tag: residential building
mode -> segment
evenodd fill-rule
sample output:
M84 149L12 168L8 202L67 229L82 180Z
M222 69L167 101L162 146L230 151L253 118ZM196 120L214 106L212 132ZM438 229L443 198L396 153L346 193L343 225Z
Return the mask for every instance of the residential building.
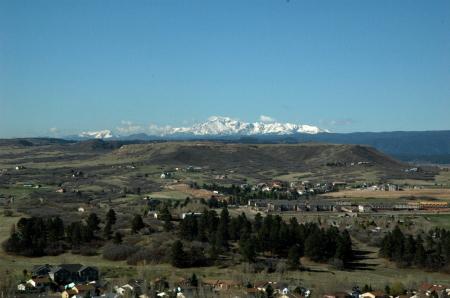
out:
M79 264L62 264L52 268L49 272L49 276L53 281L57 278L64 279L69 279L73 281L85 281L98 280L100 273L97 267L90 266L86 266Z

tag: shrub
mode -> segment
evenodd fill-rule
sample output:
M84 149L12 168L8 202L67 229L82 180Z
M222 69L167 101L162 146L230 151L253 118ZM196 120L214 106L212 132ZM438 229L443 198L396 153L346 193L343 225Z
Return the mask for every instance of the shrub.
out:
M143 237L140 235L131 235L125 238L125 240L126 242L131 244L134 245L135 245L143 240Z
M56 256L61 254L64 253L64 249L61 243L60 242L56 242L47 246L44 250L44 254L48 256Z
M81 246L79 252L80 250L80 254L84 256L94 256L98 254L96 248L92 246L87 246L87 245L85 246Z
M130 256L135 253L140 249L130 244L113 244L111 243L106 246L105 246L103 250L102 257L108 260L117 261L122 260L126 260L128 256Z
M127 264L130 265L137 265L144 262L148 264L148 263L152 263L156 264L161 263L169 263L170 261L170 251L166 249L157 249L155 250L147 248L146 249L142 249L129 256L127 259Z
M340 259L336 258L332 260L328 263L332 266L333 269L339 270L343 270L345 266L344 267L344 262Z

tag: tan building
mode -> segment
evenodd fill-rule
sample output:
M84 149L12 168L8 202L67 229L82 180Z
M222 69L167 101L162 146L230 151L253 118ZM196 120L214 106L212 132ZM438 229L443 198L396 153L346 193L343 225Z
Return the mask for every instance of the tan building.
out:
M370 292L362 293L361 298L390 298L390 296L385 294L384 292L378 291L374 291Z
M420 209L430 209L443 208L447 208L447 203L443 202L420 202Z

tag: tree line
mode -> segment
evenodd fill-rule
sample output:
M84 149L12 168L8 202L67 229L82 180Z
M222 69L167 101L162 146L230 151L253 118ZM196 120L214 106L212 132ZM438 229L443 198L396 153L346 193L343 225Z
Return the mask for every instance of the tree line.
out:
M430 230L422 237L419 233L415 238L412 234L405 235L397 225L392 231L390 231L383 237L379 251L379 256L396 262L397 266L403 268L414 266L421 269L432 271L443 271L450 272L450 232L442 228L437 228Z
M74 221L66 226L60 217L45 219L39 217L21 218L17 223L17 225L13 225L10 232L10 237L2 243L2 247L5 252L11 254L17 254L32 257L47 255L55 255L63 252L64 248L68 246L76 247L100 239L96 234L101 230L99 226L100 220L96 213L90 213L85 222L81 221ZM106 215L106 224L103 230L103 235L106 239L110 239L113 233L112 226L116 221L116 212L111 208ZM136 232L143 227L143 221L139 214L133 221L132 226L132 231ZM116 232L114 239L121 238Z
M230 242L234 241L238 243L239 248L243 261L256 262L259 253L263 256L286 258L291 268L300 268L300 257L305 256L309 259L316 262L328 262L336 259L341 261L345 267L353 257L352 245L349 233L345 229L341 234L336 227L321 228L315 223L299 224L295 218L291 218L287 224L279 215L267 215L264 219L258 212L253 221L249 220L244 213L236 217L230 218L229 213L226 208L221 211L219 216L215 210L209 210L205 208L199 218L190 215L178 225L178 235L182 240L208 242L212 245L209 254L210 258L217 259L218 255L230 250ZM179 255L181 251L179 242L176 248L177 252L174 256ZM173 266L178 266L178 262L173 262Z

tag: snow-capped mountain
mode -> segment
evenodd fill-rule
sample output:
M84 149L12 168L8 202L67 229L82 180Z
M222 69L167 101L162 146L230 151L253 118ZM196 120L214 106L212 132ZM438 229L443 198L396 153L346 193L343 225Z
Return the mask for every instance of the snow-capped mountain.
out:
M323 133L329 133L329 131L321 128L305 125L274 123L269 124L257 122L255 123L247 123L234 120L224 117L218 117L208 122L194 125L189 127L174 128L161 134L160 136L203 136L210 135L214 136L237 135L259 135L263 134L265 135L269 134L276 135L288 135L300 133L314 134Z
M118 138L120 138L120 136L109 130L102 130L104 131L92 132L84 132L78 135L78 137L85 138L105 139Z
M72 135L64 137L64 139L78 140L93 139L107 139L112 140L119 139L122 137L121 136L109 130L102 130L104 131L92 132L84 132L77 135Z

